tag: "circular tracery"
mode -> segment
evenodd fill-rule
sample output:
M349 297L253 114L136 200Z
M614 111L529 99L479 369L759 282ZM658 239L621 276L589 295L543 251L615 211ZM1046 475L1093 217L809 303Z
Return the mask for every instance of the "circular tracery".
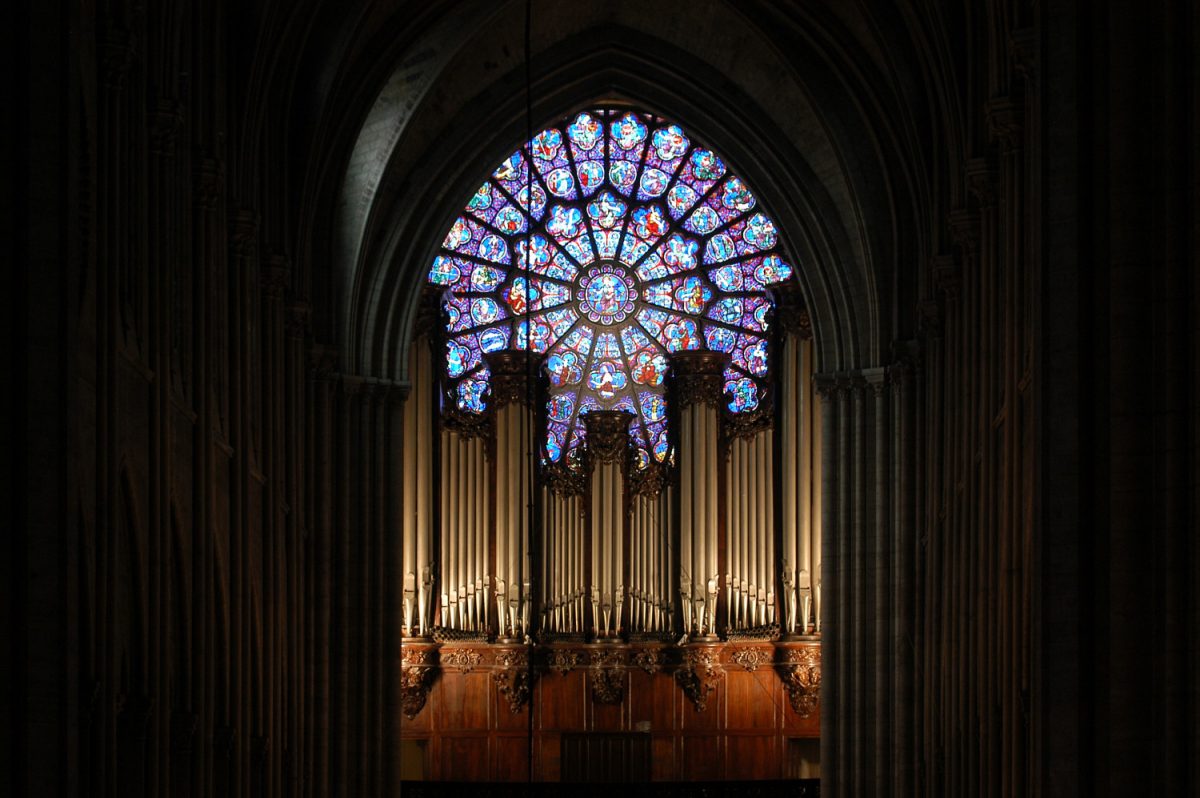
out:
M506 160L477 191L450 229L429 274L429 282L443 287L447 318L446 375L459 410L483 413L490 376L482 354L503 349L528 349L541 354L551 382L544 456L558 462L585 441L581 416L594 409L626 410L636 417L630 429L643 464L669 455L663 382L670 353L704 348L732 355L724 382L730 413L751 412L760 406L768 374L769 287L789 279L794 269L781 257L775 224L757 208L757 199L714 152L693 142L680 126L647 114L611 109L584 112L542 132Z

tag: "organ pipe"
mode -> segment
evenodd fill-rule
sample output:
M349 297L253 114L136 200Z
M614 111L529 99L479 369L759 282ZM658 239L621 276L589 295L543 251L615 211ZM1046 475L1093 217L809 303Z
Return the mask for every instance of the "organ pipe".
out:
M403 625L407 635L426 636L432 627L435 600L433 593L432 524L430 519L433 420L432 407L432 367L428 340L420 339L411 346L409 358L409 372L412 386L403 411L403 483L402 490L403 512L402 530L404 619Z

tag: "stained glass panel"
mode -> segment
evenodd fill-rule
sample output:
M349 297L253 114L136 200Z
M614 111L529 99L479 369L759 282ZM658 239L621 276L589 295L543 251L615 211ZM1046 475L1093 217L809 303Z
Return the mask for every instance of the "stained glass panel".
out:
M629 431L642 465L671 458L665 382L671 352L704 349L729 353L732 362L724 375L727 407L733 413L752 412L762 404L769 372L768 332L773 304L770 288L792 278L794 270L781 253L777 228L753 193L717 153L696 142L681 126L652 115L623 109L598 109L573 115L539 132L529 143L508 157L474 193L448 232L427 276L442 292L447 329L444 367L449 399L462 411L479 414L487 409L489 377L483 354L508 349L530 349L540 354L550 382L543 455L548 461L571 462L586 436L580 416L597 409L624 409L636 415Z

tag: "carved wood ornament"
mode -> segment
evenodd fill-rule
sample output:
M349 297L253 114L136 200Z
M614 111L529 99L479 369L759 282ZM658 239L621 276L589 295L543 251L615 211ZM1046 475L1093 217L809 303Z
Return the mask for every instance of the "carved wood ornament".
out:
M818 710L821 676L820 649L814 646L807 646L799 649L791 649L786 652L784 661L779 665L779 670L793 710L802 718L808 718Z
M715 684L721 673L717 660L717 655L712 651L687 650L684 654L683 663L675 674L675 680L692 703L696 712L706 711L709 694L715 689Z
M404 715L410 720L414 719L426 703L436 671L435 668L436 650L430 647L408 647L403 650L401 660L401 704Z

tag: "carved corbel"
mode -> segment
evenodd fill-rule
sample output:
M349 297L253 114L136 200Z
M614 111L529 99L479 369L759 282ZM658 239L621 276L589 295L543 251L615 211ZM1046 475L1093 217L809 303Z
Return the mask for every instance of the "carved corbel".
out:
M532 677L528 667L528 655L526 651L517 649L509 649L498 654L496 658L496 668L493 672L493 679L499 692L507 701L510 711L514 714L519 713L524 705L529 701Z
M684 652L682 664L674 675L677 683L693 704L696 712L706 711L708 698L721 674L717 660L717 656L713 651L689 649Z
M401 661L401 704L404 715L410 720L414 719L425 705L435 674L436 649L432 647L410 646L403 649Z
M620 651L598 651L591 654L590 678L593 701L605 704L617 704L622 702L626 679L625 666Z
M817 646L806 646L801 648L792 648L785 651L783 660L778 667L779 672L793 709L802 718L809 718L818 709L821 677L820 650Z

